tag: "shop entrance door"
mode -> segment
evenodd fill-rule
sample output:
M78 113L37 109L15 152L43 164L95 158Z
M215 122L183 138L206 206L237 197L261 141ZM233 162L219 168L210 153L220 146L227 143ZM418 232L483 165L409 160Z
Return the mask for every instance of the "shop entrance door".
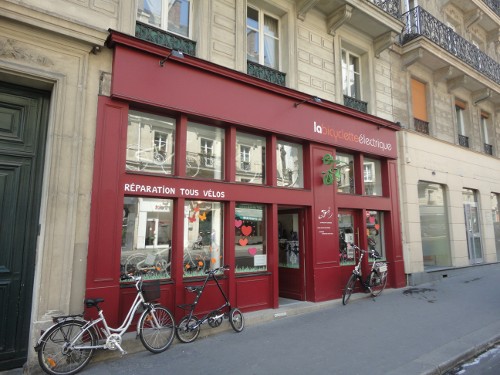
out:
M305 261L304 230L304 217L303 210L279 208L278 212L279 258L279 297L298 300L305 300Z
M49 98L49 94L9 85L0 81L0 371L21 367L26 361L29 345L29 335L36 245L38 232L38 226L43 167L43 161Z

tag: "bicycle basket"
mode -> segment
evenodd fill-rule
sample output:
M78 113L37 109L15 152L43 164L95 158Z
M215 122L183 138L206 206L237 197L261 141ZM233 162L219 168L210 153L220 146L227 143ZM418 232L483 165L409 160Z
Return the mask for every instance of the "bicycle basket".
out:
M148 281L147 283L143 283L142 288L142 293L145 300L145 302L151 302L159 299L160 297L160 282L159 280L155 280L153 281Z
M387 264L382 262L377 262L374 268L378 274L380 274L386 272L387 272Z

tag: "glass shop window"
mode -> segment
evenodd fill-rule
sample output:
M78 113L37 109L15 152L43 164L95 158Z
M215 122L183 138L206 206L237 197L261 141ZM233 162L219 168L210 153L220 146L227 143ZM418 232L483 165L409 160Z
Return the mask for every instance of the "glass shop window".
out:
M130 171L148 173L172 175L174 171L175 133L176 123L174 119L131 110L128 116L126 163L126 169Z
M384 213L380 211L366 211L366 226L367 236L368 250L376 250L380 256L381 255L383 259L386 259L385 245L384 234ZM368 260L373 261L373 257Z
M136 197L124 197L122 235L121 274L141 275L145 279L159 279L170 278L171 256L172 220L173 210L173 201L169 199L143 198Z
M364 184L365 195L373 195L378 196L382 195L381 167L381 164L380 160L372 159L368 158L364 158L363 168L364 168L363 172Z
M337 168L339 169L337 181L337 191L342 193L355 194L355 182L354 178L355 174L354 165L354 159L353 155L346 154L340 153L336 153L336 159L339 163L337 164Z
M266 145L266 138L244 133L237 132L236 139L236 181L257 184L265 184L265 167Z
M285 187L300 188L304 188L303 169L303 154L302 145L278 140L276 153L277 155L277 185Z
M225 136L224 129L199 124L188 122L186 153L186 176L204 179L224 180L224 148Z
M265 206L258 204L237 203L235 210L235 272L240 273L259 272L267 270L266 233L265 230Z
M184 208L184 236L183 257L184 277L200 276L205 275L205 271L223 266L223 204L219 202L202 201L186 200Z

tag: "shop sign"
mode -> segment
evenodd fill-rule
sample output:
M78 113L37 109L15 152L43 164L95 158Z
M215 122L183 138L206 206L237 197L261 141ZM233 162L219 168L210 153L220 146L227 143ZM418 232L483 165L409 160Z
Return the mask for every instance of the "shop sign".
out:
M319 235L324 236L330 236L334 235L333 216L334 218L333 212L329 206L327 209L321 209L319 214L318 217L319 222L317 226L317 231Z
M197 189L182 187L184 188L179 188L162 185L134 184L124 183L124 189L125 193L134 193L153 194L163 196L177 196L201 198L225 198L225 191L214 190L210 189Z

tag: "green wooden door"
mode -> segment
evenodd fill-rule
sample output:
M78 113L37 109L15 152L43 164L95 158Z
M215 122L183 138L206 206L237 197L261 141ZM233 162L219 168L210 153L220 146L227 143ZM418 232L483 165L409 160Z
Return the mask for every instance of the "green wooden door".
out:
M0 81L0 371L22 366L27 359L36 245L37 239L41 189L49 97L50 93L7 84Z

